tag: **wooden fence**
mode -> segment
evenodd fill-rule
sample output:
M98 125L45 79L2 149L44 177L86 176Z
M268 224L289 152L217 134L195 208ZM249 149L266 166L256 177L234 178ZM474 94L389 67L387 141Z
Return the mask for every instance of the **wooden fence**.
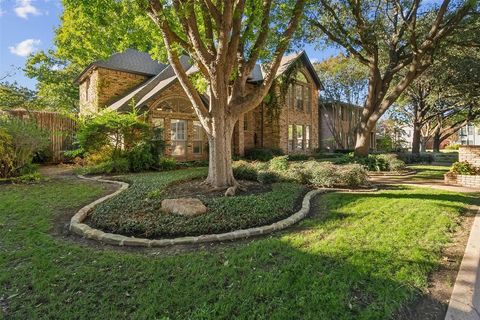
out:
M71 150L74 139L74 134L76 131L77 125L75 120L56 112L42 111L30 111L22 109L18 109L16 110L11 110L7 111L10 115L26 120L34 120L39 127L49 132L50 146L50 156L48 161L52 163L61 163L64 159L63 151Z

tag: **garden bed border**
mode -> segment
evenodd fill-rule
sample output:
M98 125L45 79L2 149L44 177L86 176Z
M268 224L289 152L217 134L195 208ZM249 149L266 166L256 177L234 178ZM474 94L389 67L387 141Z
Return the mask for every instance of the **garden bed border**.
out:
M254 236L263 235L284 229L298 222L307 216L310 210L310 203L312 198L317 195L330 191L326 189L318 189L309 191L304 197L302 201L302 205L299 211L284 219L271 224L267 225L217 234L212 234L196 236L188 236L166 239L153 239L130 237L118 234L108 233L91 227L83 222L87 217L91 209L98 204L103 202L119 194L128 188L129 184L125 182L112 180L102 179L102 177L87 177L80 175L78 177L82 179L120 185L118 190L108 195L98 199L80 209L71 219L69 228L71 232L89 239L97 240L111 245L124 246L151 247L163 247L173 245L179 245L215 242L248 238Z

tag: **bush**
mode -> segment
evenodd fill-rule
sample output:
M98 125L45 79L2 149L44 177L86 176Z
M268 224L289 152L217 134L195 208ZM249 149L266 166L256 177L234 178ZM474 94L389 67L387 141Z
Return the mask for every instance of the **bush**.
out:
M433 154L429 153L411 154L413 153L399 153L398 155L399 159L403 161L408 164L421 163L426 164L430 164L434 161L434 157Z
M339 172L337 166L330 162L321 162L323 163L314 162L307 167L309 167L310 177L309 182L313 185L317 187L332 187L337 184L338 184L339 180Z
M253 148L245 151L245 158L250 159L248 160L268 161L272 159L274 157L283 155L283 151L279 149L256 148Z
M161 157L159 161L158 166L161 171L166 171L173 170L177 168L177 162L174 158L166 157Z
M348 164L351 163L363 165L369 171L400 171L405 169L405 164L402 160L398 159L397 154L371 154L365 157L358 157L351 153L343 156L338 161L338 163Z
M460 145L458 144L450 144L446 146L445 149L448 150L459 150Z
M467 161L464 161L460 162L455 162L452 166L450 170L451 173L462 175L480 175L480 167L476 167Z
M287 170L289 166L288 162L289 158L289 156L279 156L272 158L269 162L269 169L275 171L285 171Z
M69 152L68 154L74 159L80 156L85 157L85 163L90 166L96 166L89 171L99 172L102 168L108 170L112 169L115 172L119 172L124 169L123 164L128 161L128 171L137 172L157 168L161 168L170 165L165 163L160 164L160 158L163 152L164 146L162 128L151 128L144 120L144 119L134 112L128 113L120 113L112 111L105 111L94 117L82 119L76 136L77 140L78 149ZM111 168L112 164L122 164L117 168Z
M89 174L100 174L104 173L109 174L120 174L129 172L130 166L129 168L129 163L128 159L124 158L116 158L118 159L110 160L106 161L94 166L87 167L83 172Z
M135 172L143 171L151 168L159 162L154 158L154 154L153 154L151 145L147 143L141 143L133 148L127 155L127 158L129 163L129 167L130 171Z
M339 173L339 178L336 184L342 185L353 188L367 185L368 183L367 173L364 167L360 165L356 164L347 165L341 166Z
M235 178L241 180L248 180L257 181L257 170L254 165L248 162L243 160L238 160L240 161L237 161L232 164L233 172Z
M0 116L0 178L7 178L19 176L26 171L31 174L31 165L36 153L40 152L45 149L48 145L49 140L46 132L39 128L34 121L31 121L8 116Z
M309 155L303 154L292 154L290 155L289 156L289 160L292 161L305 161L309 159L310 157Z
M262 170L257 173L257 181L263 184L271 184L276 182L279 181L279 177L275 172Z

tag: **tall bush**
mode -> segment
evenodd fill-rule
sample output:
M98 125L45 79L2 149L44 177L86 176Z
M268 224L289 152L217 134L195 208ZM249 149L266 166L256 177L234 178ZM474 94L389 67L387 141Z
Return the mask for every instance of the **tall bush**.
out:
M8 178L30 173L33 171L32 161L36 153L41 151L48 146L49 141L47 133L36 125L35 121L21 119L16 117L8 116L0 116L0 177L4 178Z

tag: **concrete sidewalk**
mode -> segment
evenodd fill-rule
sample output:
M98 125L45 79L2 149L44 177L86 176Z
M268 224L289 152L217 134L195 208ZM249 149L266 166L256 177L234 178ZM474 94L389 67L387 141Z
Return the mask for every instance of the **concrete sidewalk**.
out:
M476 215L462 261L455 283L445 319L448 320L480 320L480 208Z

